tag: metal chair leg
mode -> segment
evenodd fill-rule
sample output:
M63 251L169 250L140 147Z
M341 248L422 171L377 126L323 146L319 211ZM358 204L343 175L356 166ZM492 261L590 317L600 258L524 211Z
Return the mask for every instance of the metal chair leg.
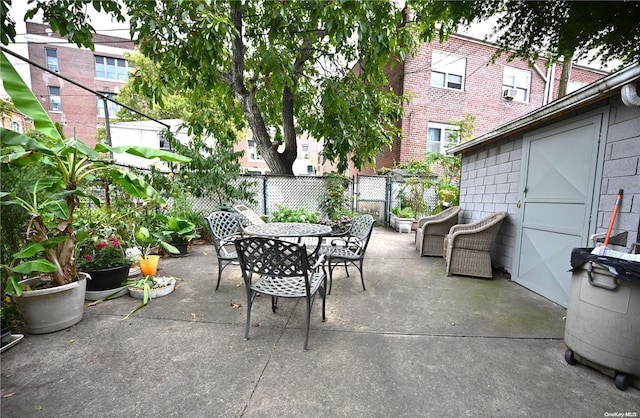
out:
M216 291L218 290L221 278L222 272L223 269L221 260L218 260L218 273L219 271L217 282L215 289Z

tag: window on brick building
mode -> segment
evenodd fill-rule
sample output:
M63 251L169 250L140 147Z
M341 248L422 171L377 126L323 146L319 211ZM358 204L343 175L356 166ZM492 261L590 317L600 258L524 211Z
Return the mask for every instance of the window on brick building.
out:
M503 95L506 90L515 90L515 96L512 100L523 102L529 102L530 89L531 73L532 72L504 66L503 85Z
M62 111L62 109L60 87L49 86L48 88L49 98L48 103L49 101L49 110L54 111Z
M46 54L46 56L47 68L52 71L58 72L59 70L58 61L57 50L55 49L45 48Z
M427 141L427 152L444 154L447 149L452 147L458 145L460 141L459 130L459 126L428 122Z
M100 56L95 56L95 66L96 78L100 78L105 79L121 81L127 81L128 77L127 63L126 60L117 58Z
M248 159L254 161L262 161L263 157L259 154L254 140L248 140Z
M466 65L466 57L435 50L432 52L431 71L431 86L442 87L458 90L463 90Z
M119 106L113 102L107 100L107 105L108 111L110 118L115 117L122 106ZM99 117L105 117L104 101L103 101L102 97L98 96L97 99L97 108ZM107 92L99 92L102 94L110 98L115 98L116 94Z
M11 121L9 125L9 129L19 133L23 133L22 126L19 122L15 121Z

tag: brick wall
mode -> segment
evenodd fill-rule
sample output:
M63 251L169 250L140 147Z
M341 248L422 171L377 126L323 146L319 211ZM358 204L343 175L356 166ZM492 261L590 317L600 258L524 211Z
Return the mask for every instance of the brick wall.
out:
M489 44L463 37L452 36L446 42L440 43L436 41L422 45L414 55L406 57L404 68L403 87L404 94L410 97L410 102L404 107L404 116L401 122L403 138L395 144L392 150L385 151L378 159L377 168L388 167L423 158L427 148L427 127L429 122L447 124L462 120L464 114L471 113L477 118L472 136L479 136L542 106L545 101L545 79L548 73L545 60L537 60L536 69L529 67L527 63L517 60L508 62L505 56L501 56L492 65L491 58L497 49ZM466 57L466 64L463 91L430 86L432 50L442 51ZM527 103L502 99L504 66L530 72L530 97ZM571 80L589 83L603 77L606 73L575 66L571 73ZM562 67L558 65L555 72L553 98L557 97L557 89Z
M96 53L86 49L80 49L66 42L66 40L55 33L46 34L47 25L27 22L27 32L34 35L45 36L51 43L31 42L28 46L28 53L31 60L46 67L46 56L45 47L57 50L59 73L62 75L94 91L116 93L118 88L124 87L125 82L99 79L95 79L95 55L112 57L123 59L123 52L127 50L133 52L133 43L123 38L101 35L97 35L93 38L96 43ZM31 65L32 92L38 97L54 122L59 122L62 126L66 137L72 137L76 135L78 139L91 146L95 145L95 136L98 125L102 125L105 121L104 117L98 116L98 107L97 97L92 93L87 91L52 74ZM62 111L49 111L48 98L48 86L60 87L62 107Z

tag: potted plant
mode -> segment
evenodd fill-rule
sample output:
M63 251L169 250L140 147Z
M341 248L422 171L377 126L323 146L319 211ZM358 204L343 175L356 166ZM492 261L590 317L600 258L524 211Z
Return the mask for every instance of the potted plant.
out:
M129 312L123 319L126 319L134 313L145 306L154 298L165 296L173 292L175 288L176 280L174 277L168 276L157 276L149 275L138 279L125 281L125 284L128 288L131 296L137 299L141 299L142 303Z
M3 52L0 56L2 81L17 110L33 120L37 130L43 139L37 140L16 131L0 128L0 137L2 148L0 163L24 166L32 164L42 164L44 176L34 184L28 196L19 196L13 191L0 191L1 205L16 205L29 212L30 219L26 228L26 236L33 243L22 251L18 260L35 259L24 263L20 262L12 268L5 290L7 294L15 298L18 309L24 319L27 330L32 333L43 333L56 331L74 325L82 319L87 274L78 271L75 258L76 234L74 227L74 212L83 201L90 200L100 206L100 202L90 191L91 182L96 176L101 175L122 186L125 191L135 198L148 198L163 201L160 195L149 185L139 177L115 166L105 155L110 152L117 153L124 152L146 158L159 158L165 161L183 163L191 159L161 150L133 146L113 147L99 144L91 148L74 138L65 140L37 99L15 70ZM24 274L40 273L39 276L23 279ZM2 184L3 188L10 185Z
M140 226L133 232L133 239L135 251L137 255L137 260L143 277L148 276L154 276L156 273L160 256L157 252L160 247L172 254L180 254L179 250L174 246L164 240L164 235L159 232L153 232L145 226Z
M410 232L414 219L413 215L413 211L411 207L406 206L401 208L397 207L392 210L396 217L395 222L395 229L399 232Z
M86 289L85 300L97 300L107 295L111 295L116 290L120 290L114 297L122 296L127 292L122 283L128 279L131 265L131 259L127 256L118 239L114 236L110 236L106 239L88 236L86 240L78 245L79 248L77 260L77 265L79 270L89 274L89 279L86 284Z
M195 231L196 225L189 220L173 216L157 215L161 222L161 232L163 239L162 241L169 243L179 251L179 255L184 256L188 254L188 245L190 240L200 236Z

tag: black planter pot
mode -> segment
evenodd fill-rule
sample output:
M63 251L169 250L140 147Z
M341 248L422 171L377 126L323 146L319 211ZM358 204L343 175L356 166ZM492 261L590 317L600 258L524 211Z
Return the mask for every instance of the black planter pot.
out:
M180 253L178 254L171 254L171 256L179 257L188 255L188 242L182 242L178 243L174 243L170 244L172 245L178 249Z
M125 266L119 266L110 268L86 271L90 276L90 280L87 280L86 290L91 291L101 291L105 290L116 289L122 286L122 282L128 278L130 267L129 265Z
M1 346L3 347L11 342L11 329L9 325L4 323L4 320L2 323L1 334L0 339L1 337Z

